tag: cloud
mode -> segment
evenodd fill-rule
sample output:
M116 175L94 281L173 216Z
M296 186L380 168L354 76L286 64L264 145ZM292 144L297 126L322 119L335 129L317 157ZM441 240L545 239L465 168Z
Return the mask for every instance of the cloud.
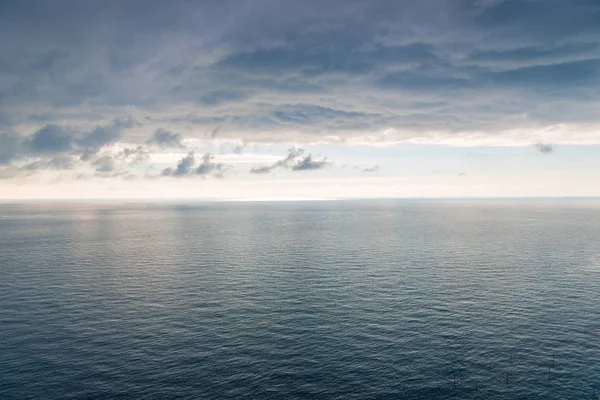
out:
M265 166L255 166L251 168L250 173L253 174L267 174L278 168L290 169L293 171L298 171L320 169L330 164L326 159L316 160L310 154L306 156L302 157L304 150L296 148L291 148L288 152L287 156L271 165Z
M538 143L534 145L539 152L546 154L552 153L554 151L554 147L550 144Z
M118 119L107 125L103 126L96 126L92 131L85 135L82 139L78 140L78 144L82 153L82 160L88 160L91 156L95 154L103 147L109 144L115 143L122 135L123 129L127 128L131 128L134 124L133 120L131 118L127 119Z
M109 155L104 155L94 160L92 163L96 168L96 172L103 173L112 172L116 169L117 165L113 157Z
M100 162L95 156L101 149L116 142L121 137L123 129L132 127L134 124L131 118L126 119L116 119L106 125L97 125L89 131L81 131L75 128L50 124L44 125L28 136L22 136L10 133L0 133L0 164L16 163L16 170L27 171L31 173L46 170L64 170L73 169L78 165L73 157L78 157L83 161L89 161L94 166L100 169L107 168L107 159L102 157ZM148 158L147 151L139 146L134 149L125 149L120 156L124 159L133 157L131 163L139 163Z
M13 160L20 151L21 143L21 139L18 135L9 133L0 133L0 165L6 164Z
M8 166L0 166L0 180L8 180L27 176L31 174L31 172L27 170L21 169L17 167L10 165Z
M135 165L143 163L150 159L150 150L142 146L138 146L134 148L126 148L119 152L117 156L118 158L129 162L130 164Z
M297 171L312 170L321 169L329 165L331 163L325 159L317 160L313 159L312 155L307 155L299 160L296 164L291 167L292 171Z
M170 167L163 170L162 173L163 176L181 176L189 174L191 170L195 163L195 157L193 152L190 152L188 155L182 158L174 169Z
M596 22L600 7L596 0L549 1L378 0L374 2L348 2L343 0L288 2L256 0L251 8L243 1L203 2L173 1L168 3L108 0L99 5L91 2L73 7L74 2L35 2L35 7L17 2L3 7L0 16L0 100L3 109L0 126L8 125L20 138L46 128L28 149L36 154L74 151L91 160L101 146L118 141L141 146L154 131L148 146L183 148L182 135L188 139L213 137L278 143L347 142L366 136L374 139L367 143L398 141L437 143L493 140L499 143L528 145L537 141L600 143L595 127L600 95L594 88L600 84L600 25ZM560 128L550 140L543 136L549 126ZM135 114L135 120L113 122L125 113ZM14 159L1 149L0 162ZM514 130L531 132L515 138ZM82 129L92 123L99 127Z
M25 139L20 139L13 135L1 135L0 140L7 146L3 146L2 159L12 159L27 156L49 156L61 154L79 154L84 161L88 160L102 148L117 141L121 136L123 129L133 126L133 122L129 120L117 120L105 125L99 125L89 132L80 133L73 129L52 124L43 126Z
M233 90L221 90L219 91L214 91L206 93L199 98L199 103L206 106L218 106L227 103L246 99L248 96L247 94L241 91Z
M374 166L372 167L364 168L362 171L366 173L369 173L378 171L381 168L378 166Z
M152 138L147 141L148 144L155 144L160 147L171 148L185 148L185 145L183 143L183 136L180 134L171 132L165 129L160 128L155 131Z
M66 131L65 129L55 125L46 125L32 135L26 143L26 145L32 154L50 154L65 153L71 151L73 148L73 138L70 132Z
M213 175L217 177L223 177L224 173L230 168L221 163L216 163L212 161L215 157L208 153L203 155L201 159L202 161L200 165L196 168L195 173L197 175L204 176L209 175Z
M211 154L207 153L201 156L201 163L196 168L196 158L193 151L180 160L175 168L168 167L161 172L161 176L169 176L176 177L197 175L195 176L206 176L223 177L225 172L231 168L222 163L216 163L212 160L215 158Z
M20 169L32 171L45 170L68 170L72 169L76 166L76 162L72 157L68 156L57 156L50 159L38 160L25 165Z
M271 165L267 166L254 166L250 171L251 174L266 174L278 168L289 168L291 163L298 157L303 154L304 150L296 148L292 148L288 150L288 155L284 158L280 160Z

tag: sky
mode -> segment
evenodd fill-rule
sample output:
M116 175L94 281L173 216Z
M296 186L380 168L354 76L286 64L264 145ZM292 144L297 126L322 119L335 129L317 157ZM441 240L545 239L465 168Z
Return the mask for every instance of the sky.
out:
M0 199L93 199L100 198L246 200L289 199L600 196L600 2L596 0L307 0L212 0L196 1L120 0L90 1L0 0Z

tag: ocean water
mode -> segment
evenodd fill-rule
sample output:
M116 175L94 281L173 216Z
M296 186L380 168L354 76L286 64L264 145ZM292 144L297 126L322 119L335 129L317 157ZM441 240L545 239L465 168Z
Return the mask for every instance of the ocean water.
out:
M128 203L40 203L0 205L0 399L389 399L593 399L600 395L600 200L491 201L400 201L172 204Z

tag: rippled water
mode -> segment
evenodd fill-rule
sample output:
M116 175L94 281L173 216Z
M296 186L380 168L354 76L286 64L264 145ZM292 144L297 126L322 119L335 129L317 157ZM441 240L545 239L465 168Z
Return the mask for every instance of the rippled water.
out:
M513 201L413 202L407 201L185 204L0 204L0 399L125 398L156 398L223 399L227 398L320 399L380 398L591 399L600 389L600 201Z

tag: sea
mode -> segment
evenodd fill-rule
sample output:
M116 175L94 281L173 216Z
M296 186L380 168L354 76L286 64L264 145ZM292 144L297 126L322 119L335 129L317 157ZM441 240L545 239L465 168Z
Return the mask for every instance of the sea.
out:
M0 399L578 399L597 399L600 394L600 199L506 200L397 200L267 202L186 202L112 201L0 203Z

